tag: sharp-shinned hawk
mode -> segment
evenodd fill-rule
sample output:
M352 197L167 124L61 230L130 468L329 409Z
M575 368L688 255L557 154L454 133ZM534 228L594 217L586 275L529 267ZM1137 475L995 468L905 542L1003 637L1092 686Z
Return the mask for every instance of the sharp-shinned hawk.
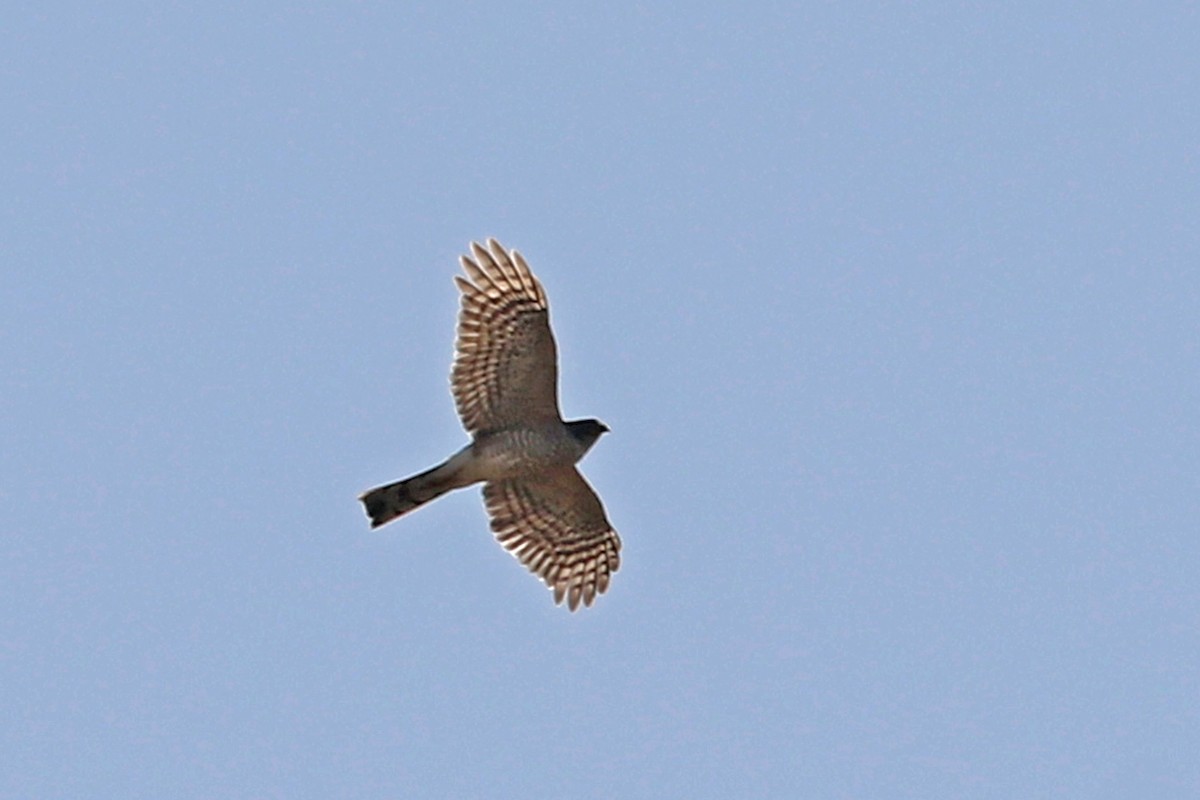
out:
M454 277L462 295L451 384L458 413L473 441L440 465L402 481L373 489L360 496L374 529L454 489L483 482L483 496L497 540L553 590L555 604L565 601L572 612L607 590L612 573L618 570L621 541L606 517L601 501L574 466L608 428L596 419L563 422L558 405L556 347L549 323L548 304L543 288L518 251L508 251L492 238L485 247L471 243L472 256L459 258L468 278Z

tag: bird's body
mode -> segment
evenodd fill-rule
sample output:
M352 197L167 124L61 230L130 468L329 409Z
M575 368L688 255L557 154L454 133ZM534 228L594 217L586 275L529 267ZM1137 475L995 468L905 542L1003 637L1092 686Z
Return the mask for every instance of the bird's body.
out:
M579 461L603 431L598 431L591 439L575 437L569 426L576 423L563 424L555 422L533 427L515 427L478 435L473 442L438 466L402 481L376 488L364 494L361 499L374 527L379 527L451 490L482 482L516 479L552 469L571 467Z
M556 603L566 599L571 610L591 604L597 594L604 592L619 563L620 539L607 520L598 498L574 466L608 428L595 419L563 422L558 408L556 353L544 290L517 251L507 252L493 239L486 248L472 243L473 258L461 259L470 280L455 278L463 294L452 383L456 406L473 441L440 465L405 480L370 490L361 497L373 527L378 527L454 489L484 482L484 497L497 539L553 589Z

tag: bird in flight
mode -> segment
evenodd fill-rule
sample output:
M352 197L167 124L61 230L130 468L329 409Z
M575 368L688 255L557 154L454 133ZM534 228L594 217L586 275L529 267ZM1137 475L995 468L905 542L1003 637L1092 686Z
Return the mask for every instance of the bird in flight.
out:
M471 255L459 258L467 277L454 276L462 297L451 382L456 409L472 442L438 466L406 479L370 490L359 497L375 529L455 489L482 482L484 501L496 539L552 590L556 605L565 601L572 612L605 591L619 566L620 538L608 520L598 497L575 466L608 428L596 419L563 421L557 399L557 358L545 291L517 250L507 251L495 239L488 239L486 247L471 243Z

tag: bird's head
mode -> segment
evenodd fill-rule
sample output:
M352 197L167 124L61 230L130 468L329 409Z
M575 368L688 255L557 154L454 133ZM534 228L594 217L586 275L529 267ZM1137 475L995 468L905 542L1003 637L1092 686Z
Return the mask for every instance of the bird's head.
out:
M609 428L597 419L567 421L566 425L571 436L582 445L585 452L592 447L602 434L609 432Z

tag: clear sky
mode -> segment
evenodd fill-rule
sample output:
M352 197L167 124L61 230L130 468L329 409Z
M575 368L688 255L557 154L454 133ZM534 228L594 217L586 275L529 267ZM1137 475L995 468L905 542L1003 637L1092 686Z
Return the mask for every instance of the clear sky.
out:
M0 262L0 796L17 798L730 797L881 798L1200 797L1200 11L1186 3L303 4L52 4L5 12L0 39ZM624 540L623 567L594 608L572 615L491 538L477 489L460 492L372 533L355 496L434 464L466 442L448 393L459 253L487 235L522 250L550 295L567 417L598 416L612 428L582 464Z

